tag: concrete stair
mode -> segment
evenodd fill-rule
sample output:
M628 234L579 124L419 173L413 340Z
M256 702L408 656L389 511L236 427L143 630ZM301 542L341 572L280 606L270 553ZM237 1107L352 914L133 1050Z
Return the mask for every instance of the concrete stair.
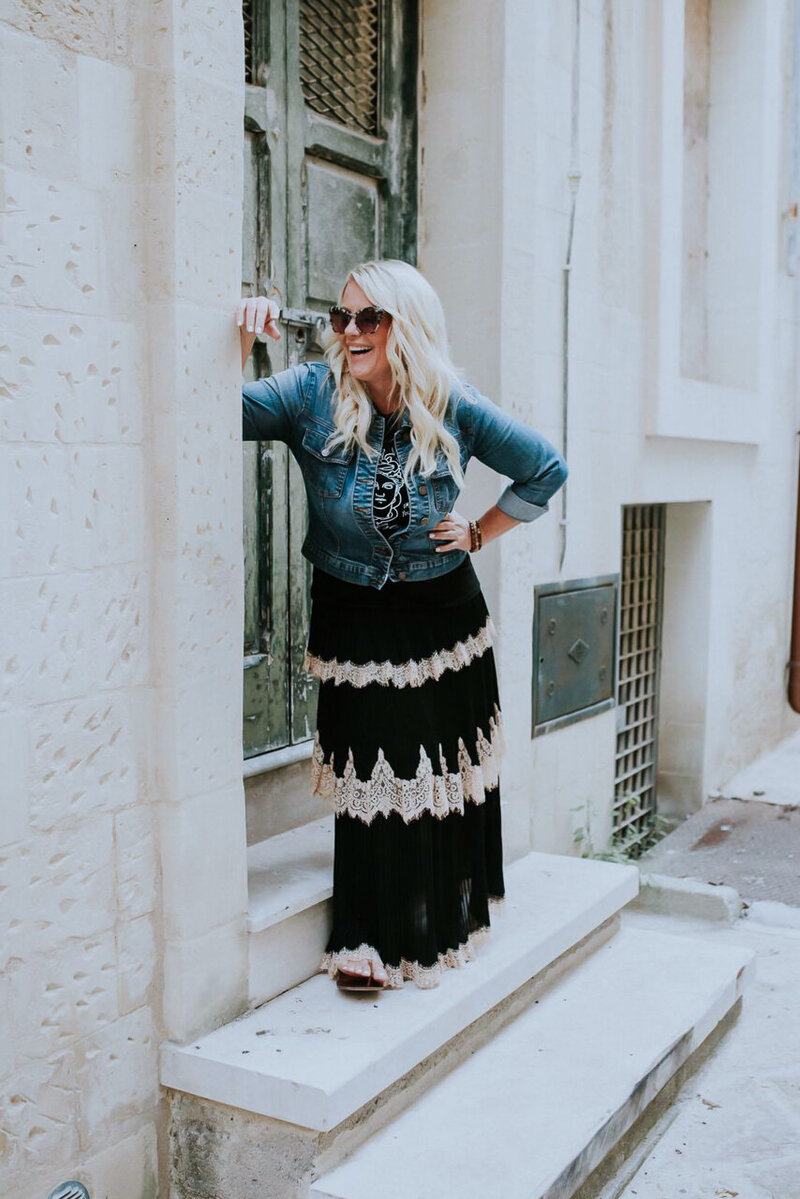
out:
M374 1004L338 991L325 975L317 975L188 1046L165 1045L162 1050L162 1080L167 1086L319 1131L333 1128L488 1011L596 931L638 892L638 872L635 868L544 854L531 854L505 870L509 901L493 927L497 935L478 949L478 959L462 970L448 972L439 987L424 991L412 985L380 995ZM286 923L295 919L297 914L286 890Z
M312 1199L372 1199L377 1194L391 1194L393 1199L423 1199L435 1191L465 1199L569 1199L684 1062L696 1050L740 996L752 952L656 932L625 929L557 983L533 1005L336 1168L312 1183Z
M327 936L331 841L330 822L323 819L252 849L250 927L253 993L275 997L188 1045L162 1044L161 1081L171 1092L175 1182L170 1199L201 1199L213 1192L231 1199L302 1199L306 1196L429 1195L431 1188L451 1194L568 1196L737 1000L746 976L749 954L713 953L688 939L620 930L620 911L638 894L639 872L635 866L533 853L506 868L507 905L493 920L492 935L465 969L446 972L439 987L423 991L412 985L371 997L343 994L315 970ZM198 1141L214 1146L198 1176ZM475 1169L477 1142L488 1173ZM262 1191L253 1182L269 1178Z
M272 837L248 848L248 918L247 923L251 1006L262 1003L297 985L315 973L326 942L330 925L334 826L332 815Z

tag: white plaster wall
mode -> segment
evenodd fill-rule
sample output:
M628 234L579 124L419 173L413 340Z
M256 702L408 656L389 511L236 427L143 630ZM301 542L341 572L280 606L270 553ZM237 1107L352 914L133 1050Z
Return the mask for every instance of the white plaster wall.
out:
M0 754L3 766L0 836L0 1194L39 1199L64 1178L82 1179L95 1199L154 1199L167 1162L156 1052L163 1036L186 1036L228 1018L246 1004L244 809L241 766L241 467L238 339L233 324L241 255L242 52L240 12L193 2L52 4L42 7L9 0L0 15L2 218L0 370Z
M766 240L764 299L774 385L748 405L747 423L757 429L752 445L729 442L724 418L709 432L703 406L722 414L719 395L697 393L694 414L678 413L686 436L658 436L649 415L660 325L653 304L661 271L662 222L677 222L679 247L682 186L662 173L662 90L682 88L682 80L662 84L663 34L658 7L627 0L581 0L579 187L572 267L566 557L559 572L561 498L544 519L515 529L476 560L500 634L499 666L510 748L502 776L506 852L511 858L533 847L572 853L574 831L588 824L579 814L588 807L595 849L610 826L615 732L613 712L530 739L533 591L536 582L587 577L620 570L620 505L633 503L708 504L712 512L683 566L696 585L697 622L667 609L669 629L680 628L682 654L704 654L708 666L702 694L667 663L669 685L667 765L674 776L687 754L692 766L693 802L799 723L786 703L783 673L788 650L793 552L797 402L795 282ZM482 7L424 0L421 265L445 296L454 355L477 385L561 445L562 289L568 232L574 2L513 0ZM772 61L778 78L763 82L776 104L765 109L777 149L768 174L753 181L756 227L777 230L788 206L789 86L790 3L768 0L758 62ZM500 488L475 469L476 487L464 495L464 510L473 516L494 501ZM457 79L459 105L450 107L443 130L437 93ZM716 76L738 63L727 44L714 58ZM682 4L662 10L674 24L682 46ZM680 711L685 703L691 746L681 744ZM707 553L707 579L690 558ZM667 606L675 602L676 577L667 589ZM744 64L752 82L755 53ZM468 162L466 174L447 167ZM476 334L476 304L483 320Z

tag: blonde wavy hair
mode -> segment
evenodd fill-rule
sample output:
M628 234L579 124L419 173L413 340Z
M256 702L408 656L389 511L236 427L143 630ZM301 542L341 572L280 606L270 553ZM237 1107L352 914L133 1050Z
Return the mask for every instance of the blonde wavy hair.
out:
M340 292L339 303L350 278L359 286L372 303L392 316L385 347L393 381L399 392L398 414L407 408L411 427L411 449L403 477L406 482L415 467L425 477L435 469L437 449L442 451L460 488L464 482L457 439L446 429L443 420L452 388L460 385L459 374L450 357L443 309L436 291L417 269L399 259L368 260L352 269ZM329 328L324 337L325 357L335 381L334 423L337 431L328 441L329 448L359 445L370 460L377 454L366 438L375 408L364 386L349 374L345 351L337 336Z

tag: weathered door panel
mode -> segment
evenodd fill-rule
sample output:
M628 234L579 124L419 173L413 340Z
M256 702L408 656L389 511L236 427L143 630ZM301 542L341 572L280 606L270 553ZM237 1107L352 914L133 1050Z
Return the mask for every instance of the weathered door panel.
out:
M244 273L246 290L278 296L284 314L283 341L257 343L247 371L255 378L292 364L322 357L314 317L324 317L352 265L369 257L382 256L416 260L416 105L417 13L415 0L353 0L344 8L310 0L250 0L245 8L246 46L250 48L246 102ZM300 552L307 521L305 489L298 465L281 443L245 448L246 631L245 636L245 756L310 738L313 733L317 683L301 669L309 630L311 566Z

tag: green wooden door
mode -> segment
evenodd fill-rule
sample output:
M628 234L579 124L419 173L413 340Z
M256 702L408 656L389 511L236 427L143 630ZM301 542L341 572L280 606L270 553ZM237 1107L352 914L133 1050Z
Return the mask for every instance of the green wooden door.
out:
M406 0L248 0L244 7L246 69L243 294L269 294L280 300L283 341L258 340L245 375L253 379L322 355L317 331L351 266L372 256L416 259L416 130L417 4ZM248 757L312 737L317 683L302 668L308 628L311 566L300 554L307 519L304 486L297 464L280 441L244 445L245 634L244 655L244 753Z

